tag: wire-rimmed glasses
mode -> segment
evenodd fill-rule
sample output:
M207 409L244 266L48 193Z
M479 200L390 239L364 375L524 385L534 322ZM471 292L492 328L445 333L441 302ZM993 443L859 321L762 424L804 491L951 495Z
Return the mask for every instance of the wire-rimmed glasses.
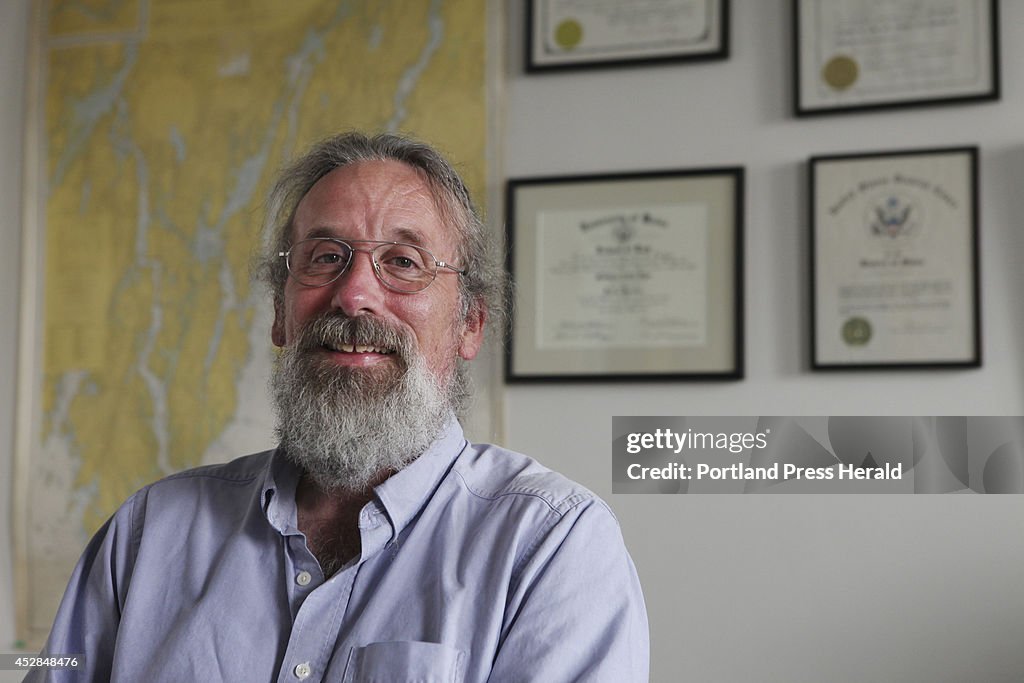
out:
M289 273L300 283L309 287L321 287L333 283L347 270L351 263L355 252L363 252L370 255L376 277L386 287L397 292L414 293L426 289L435 279L439 269L446 269L461 275L466 272L436 258L425 248L408 243L371 240L353 240L325 237L303 239L296 243L286 252L279 252L278 256L284 258ZM372 248L355 248L356 244L372 244Z

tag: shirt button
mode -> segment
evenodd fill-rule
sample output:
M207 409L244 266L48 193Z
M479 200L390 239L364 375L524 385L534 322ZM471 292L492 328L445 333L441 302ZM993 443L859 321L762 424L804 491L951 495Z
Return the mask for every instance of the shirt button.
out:
M304 662L297 665L294 669L294 673L296 677L300 679L304 679L308 677L311 673L311 669L308 662Z
M297 574L295 581L298 585L303 586L307 586L311 582L312 578L311 574L306 571L302 571Z

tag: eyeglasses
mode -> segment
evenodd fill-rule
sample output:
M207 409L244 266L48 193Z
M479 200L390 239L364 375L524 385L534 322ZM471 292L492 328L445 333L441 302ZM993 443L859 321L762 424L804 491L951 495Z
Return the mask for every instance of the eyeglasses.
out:
M446 269L461 275L466 272L437 259L425 248L406 243L369 240L347 240L323 237L302 240L293 245L288 252L279 252L278 256L284 258L289 274L302 284L311 287L321 287L333 283L345 272L351 263L355 252L363 252L370 255L375 275L385 287L398 292L413 293L426 289L435 279L439 269ZM354 244L373 244L372 248L356 249Z

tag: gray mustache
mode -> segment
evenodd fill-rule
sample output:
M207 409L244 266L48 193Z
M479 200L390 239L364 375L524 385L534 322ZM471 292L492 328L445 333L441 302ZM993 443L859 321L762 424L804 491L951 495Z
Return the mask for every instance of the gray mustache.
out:
M298 350L307 351L326 346L336 347L341 344L369 345L391 349L402 359L407 358L414 345L406 332L378 318L369 316L359 316L352 318L335 313L322 315L303 327L296 345Z

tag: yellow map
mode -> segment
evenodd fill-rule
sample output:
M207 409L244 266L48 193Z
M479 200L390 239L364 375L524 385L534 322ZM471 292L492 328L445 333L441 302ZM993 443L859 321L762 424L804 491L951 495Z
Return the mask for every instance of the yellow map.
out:
M39 317L38 442L28 461L28 506L19 513L24 536L17 588L21 632L31 648L45 639L65 583L84 544L121 502L140 486L178 470L271 447L273 422L264 393L272 354L265 292L250 284L250 262L259 240L264 199L277 168L315 139L347 128L405 131L431 141L457 161L479 199L485 187L485 0L56 0L47 4L38 24L42 81L40 110L43 226L29 226L44 253Z

